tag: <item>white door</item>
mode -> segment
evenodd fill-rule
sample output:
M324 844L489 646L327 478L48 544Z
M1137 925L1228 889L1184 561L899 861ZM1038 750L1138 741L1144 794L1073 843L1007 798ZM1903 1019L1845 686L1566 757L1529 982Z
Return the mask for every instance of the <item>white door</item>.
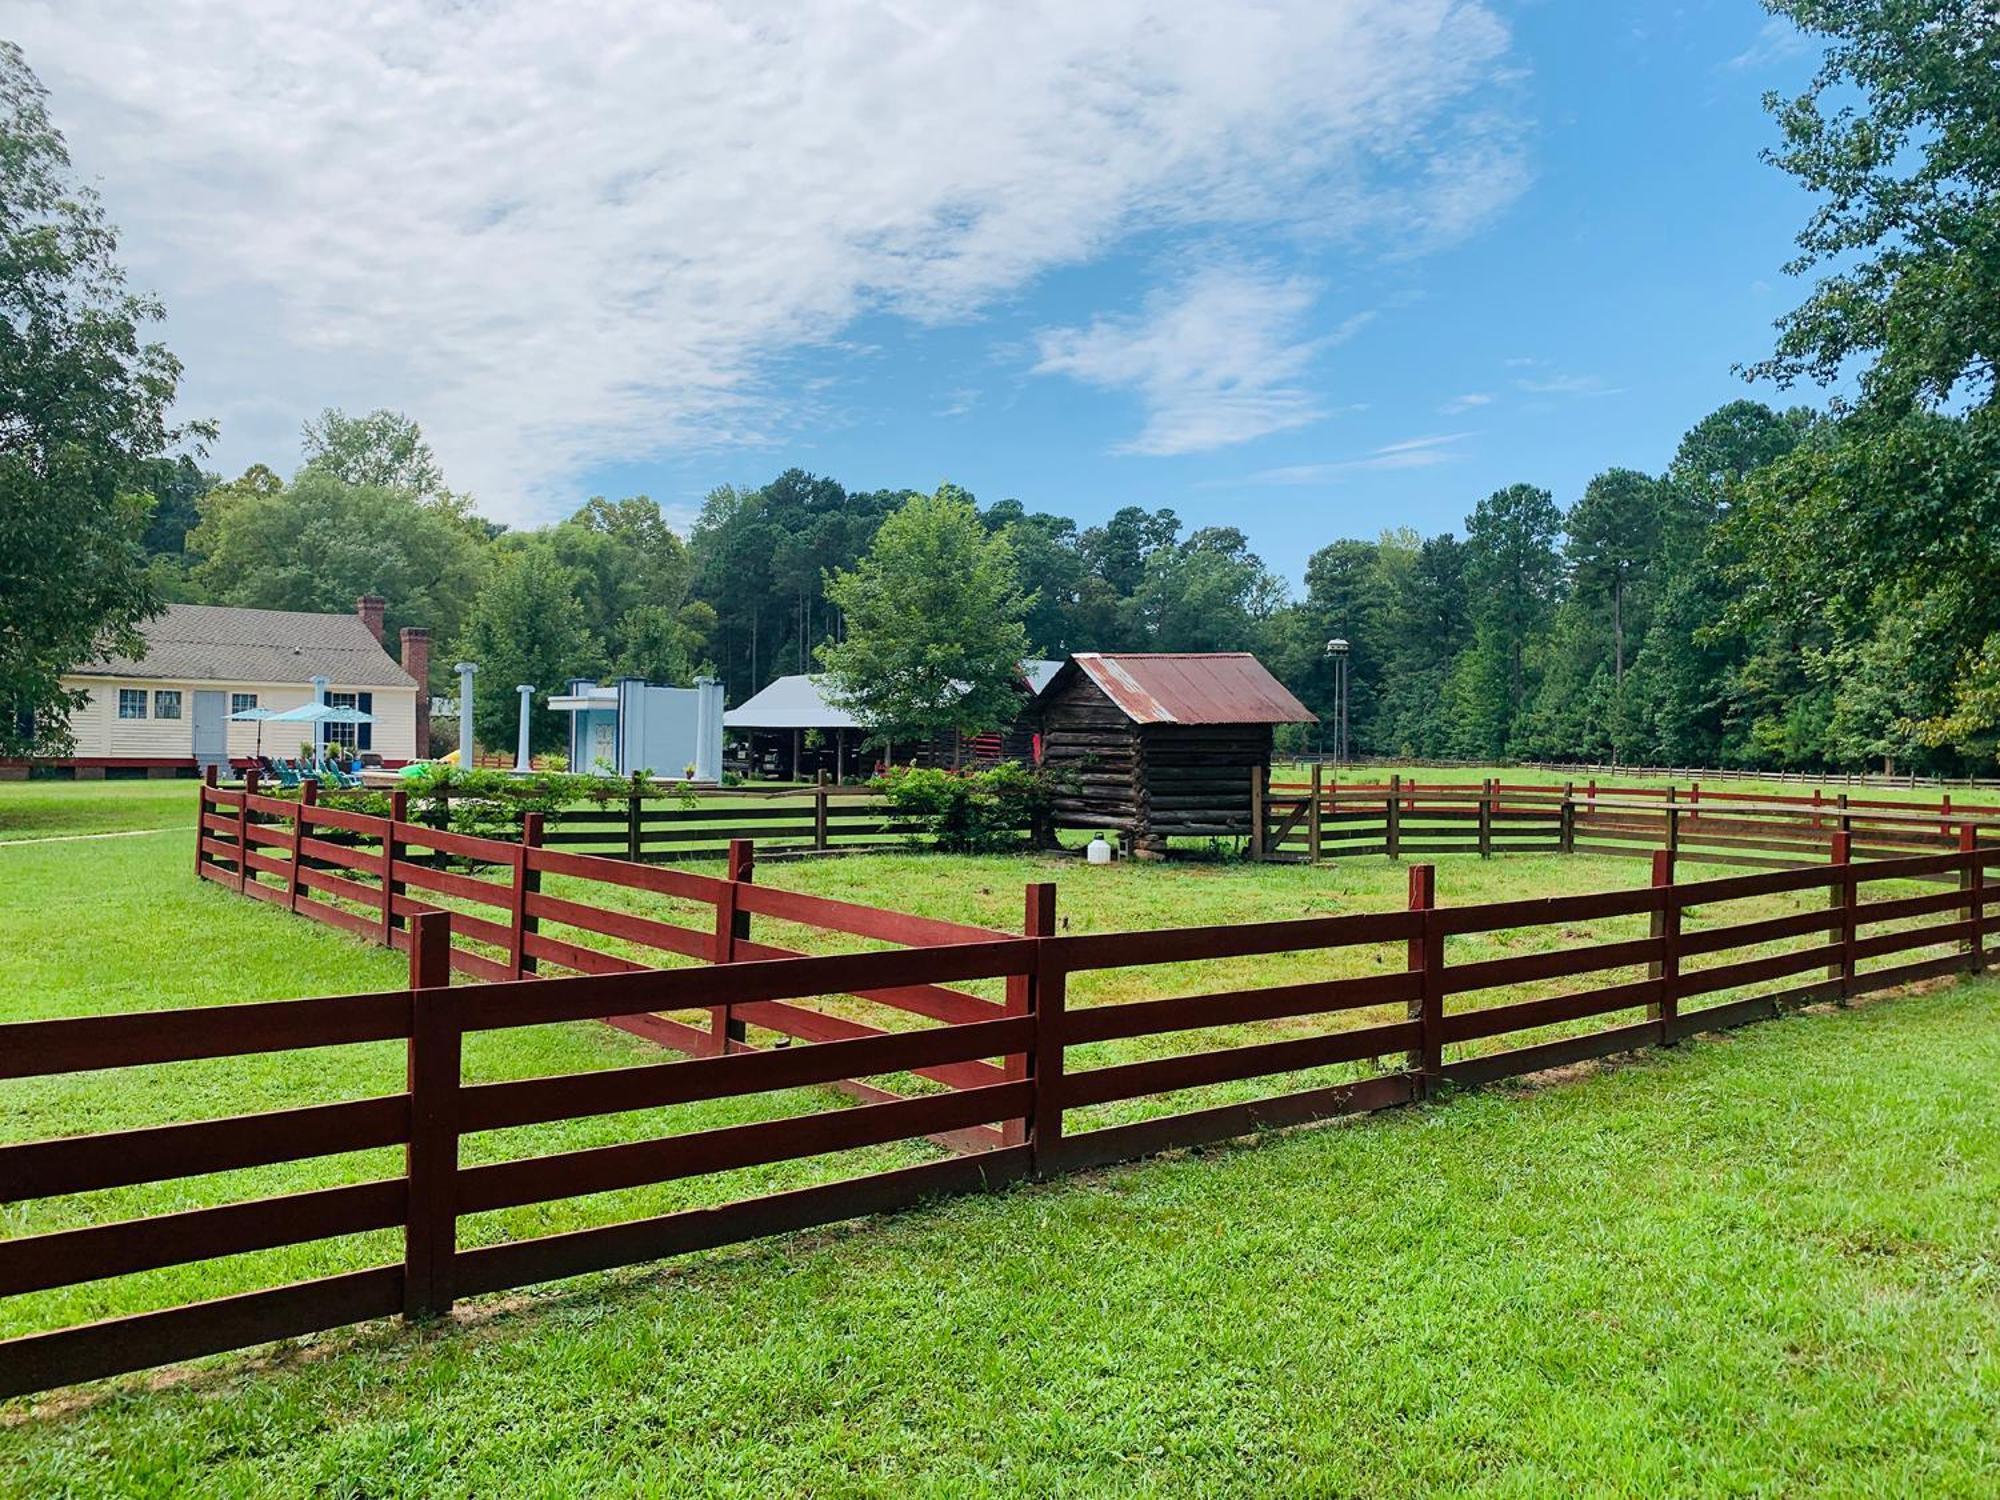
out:
M223 769L227 764L227 724L225 719L226 693L198 690L192 693L192 721L193 753L199 771L212 765Z
M588 753L590 764L584 769L594 772L605 766L611 767L614 774L618 774L616 720L608 715L593 715Z

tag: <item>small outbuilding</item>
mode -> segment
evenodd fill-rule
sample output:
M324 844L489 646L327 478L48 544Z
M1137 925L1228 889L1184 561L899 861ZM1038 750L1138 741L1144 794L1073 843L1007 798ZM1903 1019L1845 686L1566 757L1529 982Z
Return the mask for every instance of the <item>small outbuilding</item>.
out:
M623 777L642 770L660 778L718 784L722 771L723 687L718 679L698 678L691 689L649 684L638 678L622 678L610 684L572 678L565 693L549 696L548 707L569 714L568 763L574 773L598 772Z
M1252 775L1267 784L1275 725L1318 721L1251 653L1078 653L1057 672L1038 698L1043 763L1067 782L1055 801L1057 826L1119 832L1138 857L1163 858L1170 837L1248 836L1252 830Z

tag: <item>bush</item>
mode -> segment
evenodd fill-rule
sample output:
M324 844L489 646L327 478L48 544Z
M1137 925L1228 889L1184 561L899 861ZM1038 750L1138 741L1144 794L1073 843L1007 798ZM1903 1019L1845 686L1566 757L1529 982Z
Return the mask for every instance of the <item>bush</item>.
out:
M1009 761L987 770L952 770L893 766L869 784L890 803L890 823L896 831L927 839L938 849L954 852L981 852L1018 847L1046 825L1057 786L1056 779L1046 771Z

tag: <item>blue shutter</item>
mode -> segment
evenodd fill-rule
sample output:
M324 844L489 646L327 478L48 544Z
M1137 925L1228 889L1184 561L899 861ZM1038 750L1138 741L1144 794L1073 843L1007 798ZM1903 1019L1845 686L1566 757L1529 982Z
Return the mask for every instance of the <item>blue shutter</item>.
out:
M363 723L356 726L357 732L356 747L357 751L366 751L372 749L372 724ZM372 713L372 692L359 692L356 696L356 706L362 713Z

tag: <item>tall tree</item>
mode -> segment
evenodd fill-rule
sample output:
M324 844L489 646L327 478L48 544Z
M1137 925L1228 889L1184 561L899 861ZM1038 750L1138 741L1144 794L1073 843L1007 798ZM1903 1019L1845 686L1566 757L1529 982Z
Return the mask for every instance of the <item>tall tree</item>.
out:
M1467 572L1475 630L1474 651L1491 659L1463 679L1479 694L1480 740L1500 754L1528 699L1528 657L1544 633L1558 596L1561 574L1557 545L1563 518L1548 490L1516 483L1481 500L1467 521ZM1496 685L1504 701L1491 701Z
M63 751L69 744L68 718L86 696L61 686L63 674L111 649L137 656L144 648L137 626L157 608L157 594L147 572L144 541L154 503L143 466L182 441L210 436L206 423L177 428L168 420L182 367L161 343L145 341L144 330L163 315L158 301L131 292L117 258L118 240L94 192L75 181L66 145L48 115L45 91L16 45L0 41L0 754Z
M532 750L538 752L560 745L565 729L562 716L546 707L546 696L577 676L593 676L601 666L576 593L577 577L557 560L545 543L529 541L505 547L455 643L453 656L479 664L474 686L474 723L479 742L490 747L511 747L517 742L520 684L537 687L530 716ZM682 767L652 767L660 775L678 775Z
M828 599L846 616L846 635L818 652L831 696L877 730L899 739L926 737L952 731L969 736L1009 722L1017 712L1020 665L1030 647L1024 621L1033 600L1021 592L1013 551L1005 533L988 533L971 503L943 491L912 500L883 522L868 553L853 570L836 573L827 586Z

